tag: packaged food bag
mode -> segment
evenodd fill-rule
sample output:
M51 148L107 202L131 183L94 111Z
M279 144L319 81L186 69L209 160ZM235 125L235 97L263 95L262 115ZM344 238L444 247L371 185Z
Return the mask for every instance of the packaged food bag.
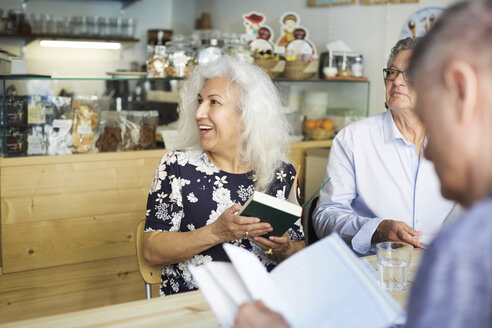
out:
M155 135L158 123L158 111L125 111L127 116L128 123L126 125L125 133L123 138L124 142L124 150L132 150L155 149L156 143Z
M123 150L123 138L125 127L126 116L123 112L107 111L101 111L101 119L99 123L96 146L99 152L104 152L119 151Z
M88 97L77 97L72 101L73 115L72 146L72 153L86 153L91 151L94 143L95 134L99 119L99 114L97 98L96 96L92 96Z

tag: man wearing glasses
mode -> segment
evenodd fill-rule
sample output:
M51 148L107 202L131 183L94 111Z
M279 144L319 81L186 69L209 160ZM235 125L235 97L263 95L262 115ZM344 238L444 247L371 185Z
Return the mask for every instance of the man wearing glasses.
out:
M409 84L406 70L417 39L408 38L397 42L391 51L387 67L383 71L387 112L355 122L341 130L334 139L330 154L326 173L331 179L321 192L319 201L313 216L313 223L318 237L324 237L333 231L338 233L358 254L364 255L372 253L377 242L388 241L403 241L418 247L436 235L444 220L454 207L454 203L443 198L440 193L440 184L431 162L424 158L423 151L427 142L425 129L415 113L416 93Z

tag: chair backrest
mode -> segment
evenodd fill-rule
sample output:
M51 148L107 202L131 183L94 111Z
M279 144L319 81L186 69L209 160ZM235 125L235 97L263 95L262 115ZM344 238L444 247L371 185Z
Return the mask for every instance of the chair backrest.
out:
M143 256L143 237L145 225L145 218L138 223L136 237L136 247L137 259L140 273L145 283L150 284L155 284L160 283L161 279L162 266L153 266L147 263Z
M307 219L307 237L308 241L307 244L309 245L319 240L318 236L316 234L313 223L313 215L317 205L319 199L319 195L312 200L310 205L309 208Z

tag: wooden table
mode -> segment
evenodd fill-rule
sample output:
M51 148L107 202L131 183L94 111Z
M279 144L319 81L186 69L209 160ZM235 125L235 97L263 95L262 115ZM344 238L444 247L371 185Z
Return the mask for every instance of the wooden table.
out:
M56 327L65 328L69 327L73 328L80 327L139 327L219 327L219 323L200 290L175 295L107 306L93 309L27 320L8 323L0 325L1 328L14 327L20 327L24 328L35 327L48 327L52 328Z
M0 326L0 328L17 327L27 328L34 327L140 327L220 327L219 323L200 290L175 295L108 306L93 309L27 320L8 323ZM421 259L422 249L414 249L409 269L408 288L404 291L389 292L402 307L406 309L408 291L412 286L417 269ZM375 255L366 257L372 267L377 268L377 260Z

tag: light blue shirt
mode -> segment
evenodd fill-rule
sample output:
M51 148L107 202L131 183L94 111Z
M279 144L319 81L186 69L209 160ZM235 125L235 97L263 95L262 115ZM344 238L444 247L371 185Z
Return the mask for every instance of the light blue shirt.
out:
M446 217L455 204L443 198L440 192L440 184L432 163L423 157L423 147L419 158L415 145L406 140L396 126L389 109L387 112L358 121L341 130L334 139L330 153L326 173L332 180L321 190L318 205L313 216L314 227L318 236L323 237L335 230L358 254L366 254L374 250L371 239L377 227L382 220L388 219L402 221L425 235L433 235L437 233Z

